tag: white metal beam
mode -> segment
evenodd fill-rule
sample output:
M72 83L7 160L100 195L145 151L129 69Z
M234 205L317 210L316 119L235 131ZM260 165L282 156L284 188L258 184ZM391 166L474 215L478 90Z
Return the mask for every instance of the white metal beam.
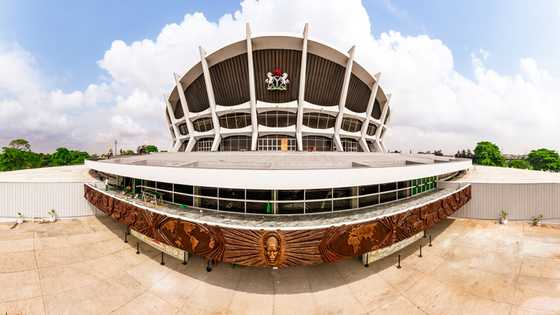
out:
M340 131L342 123L345 106L352 70L353 62L355 51L355 46L351 46L353 47L349 51L349 57L347 61L343 84L339 102L339 112L336 121L334 133L334 141L338 151L343 151L343 149L340 137Z
M206 53L203 48L199 46L201 61L206 88L209 104L211 111L213 124L215 135L211 150L212 151L216 151L218 150L221 138L220 135L220 128L219 119L216 113L216 106L214 94L209 69L206 58Z
M258 123L256 105L256 93L255 88L254 67L252 49L252 45L250 24L246 22L246 44L247 48L248 68L250 97L251 115L252 133L251 150L254 151L257 149L258 129Z
M384 129L385 124L385 120L388 110L391 98L391 94L387 94L387 100L382 110L382 113L380 119L380 124L377 129L376 132L376 144L380 151L381 152L386 152L386 148L382 142L381 135L383 127Z
M175 72L174 74L174 78L176 83L176 87L178 92L180 102L183 110L185 121L187 128L191 141L195 142L193 136L195 132L192 122L190 119L190 113L184 92L184 91L181 81L180 83L180 78ZM185 152L190 152L190 150L186 149Z
M298 103L296 130L297 149L300 151L303 151L302 134L303 119L304 109L305 90L306 78L307 52L308 41L309 27L307 22L304 27L303 36L302 53L301 57L300 78L299 86Z
M360 142L362 146L363 152L370 152L366 139L367 131L371 119L371 115L375 102L377 93L379 86L379 82L381 73L377 73L374 77L375 81L371 90L370 96L366 110L366 120L362 123L361 134L361 138Z

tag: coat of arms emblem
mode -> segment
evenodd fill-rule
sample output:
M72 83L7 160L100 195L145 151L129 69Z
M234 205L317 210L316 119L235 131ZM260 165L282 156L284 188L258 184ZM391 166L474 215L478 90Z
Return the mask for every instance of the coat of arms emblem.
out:
M273 72L268 72L267 74L267 78L265 81L267 85L267 90L271 91L280 90L278 91L283 91L287 90L289 82L288 78L288 74L284 72L279 68L277 68L279 67L275 68Z

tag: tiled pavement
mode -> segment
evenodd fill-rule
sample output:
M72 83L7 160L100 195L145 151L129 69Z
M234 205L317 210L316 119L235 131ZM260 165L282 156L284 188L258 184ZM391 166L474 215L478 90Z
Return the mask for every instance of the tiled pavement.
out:
M10 224L0 224L0 314L261 314L560 314L560 228L532 227L525 223L514 223L504 226L487 221L449 220L442 222L430 232L433 236L433 247L424 247L422 259L418 257L418 242L402 251L402 270L395 267L396 256L391 256L364 268L357 259L311 267L296 267L278 270L246 268L220 264L207 274L203 259L193 257L186 267L180 261L167 257L165 267L159 264L160 254L144 245L140 255L136 255L136 240L130 236L128 244L123 242L123 227L106 218L91 217L48 224L25 223L10 231Z

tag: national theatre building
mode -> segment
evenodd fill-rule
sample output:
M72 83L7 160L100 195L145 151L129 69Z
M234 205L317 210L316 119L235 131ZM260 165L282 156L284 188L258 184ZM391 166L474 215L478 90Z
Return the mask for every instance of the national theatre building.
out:
M247 25L246 38L208 54L200 47L200 61L181 76L175 76L175 86L166 99L165 115L172 143L170 152L85 162L99 181L85 186L85 198L98 209L124 225L138 238L174 256L198 255L211 262L263 267L281 267L317 264L355 257L361 257L365 264L418 239L424 231L456 211L470 200L471 185L447 181L471 168L471 160L425 155L387 153L384 140L391 117L390 97L379 84L380 74L372 74L358 63L359 58L353 47L346 53L309 38L307 25L302 36L269 36L253 37Z

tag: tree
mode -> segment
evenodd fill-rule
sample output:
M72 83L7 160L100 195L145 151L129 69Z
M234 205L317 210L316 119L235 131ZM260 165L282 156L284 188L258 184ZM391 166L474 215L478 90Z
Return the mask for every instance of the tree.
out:
M556 172L560 171L560 156L556 151L544 148L542 148L537 150L533 150L528 154L527 159L528 162L534 170L545 170L556 171Z
M509 167L513 168L522 169L530 169L531 167L531 166L527 160L521 159L523 160L511 160L509 163Z
M493 143L487 141L483 141L478 143L474 151L474 159L473 161L475 164L491 166L505 166L505 160L502 155L498 146Z
M159 151L157 147L154 145L147 145L145 149L146 152L148 153L157 152Z
M30 144L27 140L23 139L19 138L21 139L15 139L11 141L10 142L8 145L9 148L17 149L23 151L30 151L30 147L31 148Z

